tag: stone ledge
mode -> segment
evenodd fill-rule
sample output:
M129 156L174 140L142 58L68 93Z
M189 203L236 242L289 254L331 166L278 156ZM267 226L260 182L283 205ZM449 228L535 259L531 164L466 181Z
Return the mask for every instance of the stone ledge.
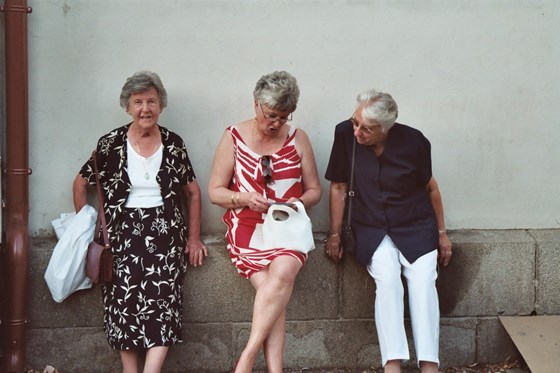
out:
M375 328L374 320L357 320L289 321L287 325L285 359L285 367L295 369L307 368L324 369L331 367L367 368L380 366L380 357ZM106 341L101 327L75 328L52 328L30 329L27 334L27 364L31 366L41 366L47 362L62 371L89 373L105 372L116 373L120 371L120 360L117 352L110 350ZM170 351L165 367L164 372L225 372L230 369L246 342L250 328L250 323L184 323L184 342L173 347ZM453 319L443 319L441 325L441 367L471 364L477 358L476 339L478 324L477 318ZM409 345L411 359L403 366L413 369L416 365L413 343L410 338ZM515 355L515 348L509 345L499 350L502 354ZM254 369L265 369L264 359L261 352ZM406 320L407 334L411 335L410 322ZM491 352L495 345L483 347Z
M497 363L510 356L520 356L497 319L498 315L525 315L533 313L560 314L560 281L556 273L560 262L560 230L469 231L450 231L455 253L450 266L440 269L438 287L442 314L440 352L442 366L459 366L478 362ZM316 234L317 250L313 252L298 278L288 310L288 326L285 363L287 367L365 367L378 365L379 355L373 319L373 304L375 296L375 285L364 268L347 259L339 266L332 264L322 253L322 234ZM203 267L189 268L186 279L184 322L186 342L172 349L167 363L169 371L227 371L245 343L250 325L254 293L249 281L238 276L229 259L223 239L206 238L211 254ZM60 304L53 302L43 278L44 271L56 242L53 238L38 238L30 240L28 297L29 313L27 352L29 363L49 363L64 371L88 371L89 367L103 367L103 371L120 370L119 355L111 352L102 333L102 308L99 288L77 292ZM265 368L262 356L255 369ZM410 341L411 356L414 360L414 352Z

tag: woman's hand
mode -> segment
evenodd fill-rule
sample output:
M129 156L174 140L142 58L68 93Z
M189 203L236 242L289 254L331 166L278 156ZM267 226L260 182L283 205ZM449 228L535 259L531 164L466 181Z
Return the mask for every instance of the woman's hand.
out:
M204 258L208 256L208 249L200 239L188 239L185 248L184 252L189 256L189 264L195 267L203 264Z
M439 264L444 266L448 265L451 259L452 255L452 244L446 232L442 232L439 236L439 251L438 256Z
M324 246L325 251L325 255L336 264L340 262L343 256L343 249L341 245L341 238L339 234L331 234L326 240Z
M258 193L254 192L248 192L244 193L241 193L240 198L241 206L245 205L254 211L259 212L266 212L268 209L270 204L269 204L268 200Z

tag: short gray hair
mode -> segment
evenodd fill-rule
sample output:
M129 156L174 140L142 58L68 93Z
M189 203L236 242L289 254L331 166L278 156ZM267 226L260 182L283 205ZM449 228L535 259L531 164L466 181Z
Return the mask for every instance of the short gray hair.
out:
M155 88L158 93L160 104L162 109L167 106L167 93L163 85L159 76L155 73L148 71L140 71L135 73L127 79L121 91L120 98L120 106L128 110L129 103L131 95L146 91L151 88Z
M374 88L360 93L357 97L358 105L363 107L362 117L363 116L365 120L372 120L380 124L385 131L389 130L394 124L398 116L398 108L397 104L390 94L376 91Z
M253 94L255 100L265 105L271 109L288 112L292 112L296 110L300 93L297 81L292 75L285 71L275 71L275 72L262 76L256 84Z

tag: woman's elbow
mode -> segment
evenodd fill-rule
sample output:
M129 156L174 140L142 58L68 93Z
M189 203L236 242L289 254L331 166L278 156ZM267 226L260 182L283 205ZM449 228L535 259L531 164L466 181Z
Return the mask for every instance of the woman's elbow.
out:
M87 182L79 173L74 180L72 187L73 193L73 199L74 205L76 212L79 212L83 206L87 203Z
M209 199L212 204L217 204L217 189L211 186L209 186L207 190L208 196Z

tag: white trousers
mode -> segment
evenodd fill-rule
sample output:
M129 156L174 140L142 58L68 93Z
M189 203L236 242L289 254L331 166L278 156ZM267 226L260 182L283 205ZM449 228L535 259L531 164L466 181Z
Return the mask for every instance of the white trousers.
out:
M439 363L438 353L439 349L439 304L435 282L437 278L437 249L424 255L411 264L403 256L389 237L386 235L367 266L367 270L376 283L375 319L383 366L390 360L406 360L410 358L404 324L404 291L401 275L407 280L409 306L414 343L418 362L423 361Z

